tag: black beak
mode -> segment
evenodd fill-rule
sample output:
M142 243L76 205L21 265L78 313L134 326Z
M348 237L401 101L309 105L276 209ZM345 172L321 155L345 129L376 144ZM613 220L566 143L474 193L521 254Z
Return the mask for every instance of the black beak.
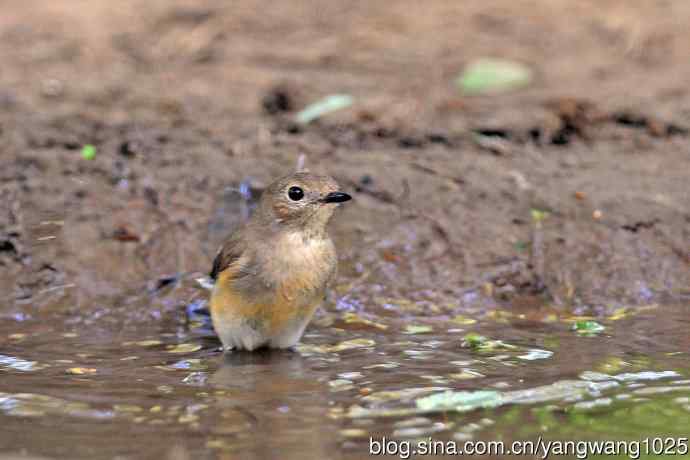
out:
M321 201L324 203L339 203L348 201L352 199L352 198L349 194L341 192L331 192L324 197Z

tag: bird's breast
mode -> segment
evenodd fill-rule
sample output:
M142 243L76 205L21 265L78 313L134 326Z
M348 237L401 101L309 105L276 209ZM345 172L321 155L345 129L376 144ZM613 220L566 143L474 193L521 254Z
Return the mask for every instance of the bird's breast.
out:
M324 296L326 287L336 270L336 256L334 246L330 239L305 239L299 234L286 234L260 255L254 262L256 266L251 275L233 280L230 272L219 278L212 301L212 309L223 316L252 321L268 332L276 332L286 325L311 316Z
M326 281L335 267L336 259L334 246L330 238L306 238L300 233L290 233L277 240L272 255L266 262L267 270L275 280L285 282L289 285L294 284L297 289L301 286L306 288L312 285L319 285L322 281Z

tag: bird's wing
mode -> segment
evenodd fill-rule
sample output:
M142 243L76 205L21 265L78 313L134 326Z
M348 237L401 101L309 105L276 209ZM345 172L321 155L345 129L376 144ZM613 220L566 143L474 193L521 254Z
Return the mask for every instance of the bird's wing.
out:
M239 260L246 250L246 245L242 236L241 232L236 232L227 239L222 245L218 251L214 260L210 274L210 276L213 280L217 279L219 274L225 270L231 265Z

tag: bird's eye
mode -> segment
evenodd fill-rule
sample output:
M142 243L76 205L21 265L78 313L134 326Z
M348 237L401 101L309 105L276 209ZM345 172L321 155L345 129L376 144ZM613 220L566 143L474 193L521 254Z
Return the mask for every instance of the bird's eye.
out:
M293 201L297 201L301 200L304 196L304 192L301 188L296 186L292 186L288 191L288 197Z

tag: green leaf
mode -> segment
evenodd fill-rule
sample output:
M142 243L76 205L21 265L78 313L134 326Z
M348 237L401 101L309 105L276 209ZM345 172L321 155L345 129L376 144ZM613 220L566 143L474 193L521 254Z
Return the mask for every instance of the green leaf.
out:
M583 321L578 321L574 323L572 329L579 334L586 335L595 335L605 330L605 327L595 321L589 320L585 320Z
M475 349L480 348L488 342L487 338L476 333L468 333L463 339L463 345Z
M82 158L86 160L91 160L95 158L97 151L95 146L91 144L88 144L84 145L81 151Z
M535 223L541 222L547 218L549 214L549 212L547 211L541 210L534 208L533 207L530 211L532 219Z
M468 64L463 72L458 78L456 82L462 91L467 94L483 94L503 92L524 86L530 83L533 77L533 73L531 69L523 64L514 61L488 58L482 58Z
M517 347L499 340L494 340L473 332L464 336L462 344L463 347L479 351L492 351L501 349L506 350L515 350Z
M301 124L307 124L323 116L341 109L348 107L353 104L354 100L352 96L345 94L332 94L308 106L296 114L296 121Z

